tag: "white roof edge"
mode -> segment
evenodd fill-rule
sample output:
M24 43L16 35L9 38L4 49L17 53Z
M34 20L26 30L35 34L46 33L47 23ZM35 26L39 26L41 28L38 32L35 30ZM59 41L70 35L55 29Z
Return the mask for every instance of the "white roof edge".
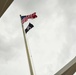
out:
M76 63L76 57L73 59L60 70L54 75L61 75L62 74L67 70L73 65Z

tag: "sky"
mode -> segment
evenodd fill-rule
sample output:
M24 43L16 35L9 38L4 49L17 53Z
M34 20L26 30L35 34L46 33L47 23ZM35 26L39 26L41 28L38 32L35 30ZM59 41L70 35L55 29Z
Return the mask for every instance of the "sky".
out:
M26 28L28 26L29 22L33 24L34 26L26 35L29 51L31 58L32 63L35 75L53 75L57 72L70 61L76 56L76 19L76 0L14 0L13 2L7 10L0 19L0 75L30 75L28 63L27 58L26 50L24 42L23 32L22 32L20 15L28 15L33 13L35 11L38 17L35 19L31 20L31 19L24 23L24 28Z

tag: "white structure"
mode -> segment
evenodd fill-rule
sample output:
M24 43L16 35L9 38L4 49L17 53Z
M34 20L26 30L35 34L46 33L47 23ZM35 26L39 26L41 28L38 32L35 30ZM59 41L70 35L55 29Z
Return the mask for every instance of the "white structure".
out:
M73 74L76 75L76 72Z
M0 0L0 18L6 10L13 1L14 0Z
M59 71L54 75L75 75L76 73L75 74L76 70L76 57L66 65Z

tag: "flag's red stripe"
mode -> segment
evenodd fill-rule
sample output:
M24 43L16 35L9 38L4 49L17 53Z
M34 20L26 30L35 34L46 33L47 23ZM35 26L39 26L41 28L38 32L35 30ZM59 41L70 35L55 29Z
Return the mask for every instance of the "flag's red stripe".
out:
M22 24L25 22L29 19L33 19L37 17L36 12L35 12L32 14L28 15L22 19Z

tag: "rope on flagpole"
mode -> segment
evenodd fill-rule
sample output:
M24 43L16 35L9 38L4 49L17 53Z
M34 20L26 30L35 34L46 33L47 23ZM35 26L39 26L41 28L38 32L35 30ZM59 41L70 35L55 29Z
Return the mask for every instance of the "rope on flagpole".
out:
M21 21L22 26L21 24L22 28L24 39L26 50L28 60L30 72L31 75L35 75L34 74L31 61L29 52L27 43L25 34L24 27L22 23ZM21 14L20 17L21 19Z

